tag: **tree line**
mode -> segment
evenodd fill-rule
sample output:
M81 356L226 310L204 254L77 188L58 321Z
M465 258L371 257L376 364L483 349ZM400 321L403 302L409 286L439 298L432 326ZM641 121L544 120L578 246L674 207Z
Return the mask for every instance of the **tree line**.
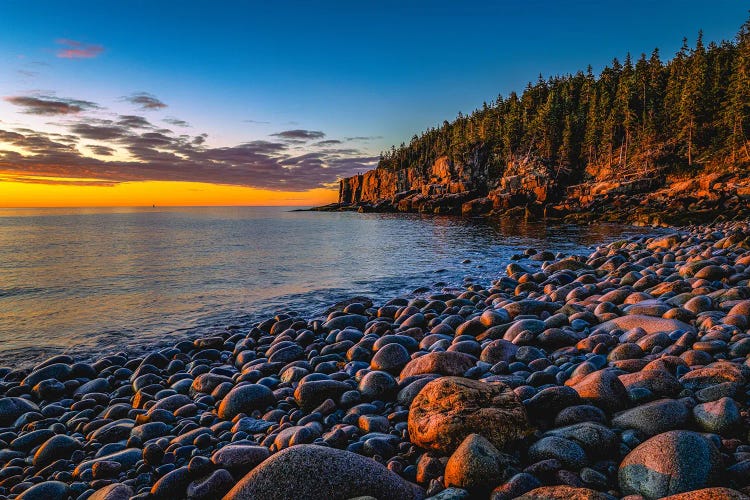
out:
M701 31L692 48L684 38L682 47L672 59L664 63L657 48L649 55L643 54L634 62L629 53L622 62L616 58L596 76L589 65L587 71L544 79L541 75L519 95L515 92L497 98L466 116L460 113L456 119L414 136L410 142L381 153L379 168L396 170L410 167L427 168L439 157L446 155L455 161L463 161L481 149L491 175L502 176L509 164L531 160L547 166L549 174L567 176L569 180L584 179L587 172L607 170L616 175L643 175L655 169L690 172L703 167L738 168L750 164L750 24L748 19L733 40L705 45Z

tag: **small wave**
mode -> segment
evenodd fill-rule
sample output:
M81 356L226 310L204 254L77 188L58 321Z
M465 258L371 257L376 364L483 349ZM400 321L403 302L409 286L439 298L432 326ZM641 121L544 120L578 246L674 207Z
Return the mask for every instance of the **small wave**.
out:
M44 288L38 287L0 287L0 298L13 297L36 294L46 293L48 291Z

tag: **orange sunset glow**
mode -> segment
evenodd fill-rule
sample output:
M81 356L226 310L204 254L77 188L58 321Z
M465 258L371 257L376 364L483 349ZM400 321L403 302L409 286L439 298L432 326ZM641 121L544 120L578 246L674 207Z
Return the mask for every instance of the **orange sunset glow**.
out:
M322 205L336 201L338 192L333 189L319 188L301 192L282 192L244 187L192 182L150 181L121 183L108 186L88 185L77 185L69 179L60 180L56 184L54 179L47 178L34 183L2 180L0 184L0 207L10 208L21 207L85 207L108 206L120 207L131 206L236 206L251 205L274 206L303 206Z

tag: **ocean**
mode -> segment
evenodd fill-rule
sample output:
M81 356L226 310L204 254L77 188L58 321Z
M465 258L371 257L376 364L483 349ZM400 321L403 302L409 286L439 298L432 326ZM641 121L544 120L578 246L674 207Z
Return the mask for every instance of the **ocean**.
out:
M321 315L335 302L365 295L377 303L425 286L433 290L458 287L469 281L485 284L502 275L512 255L532 248L587 255L595 245L653 230L608 224L581 226L517 220L490 220L405 214L377 214L302 212L280 207L58 209L0 209L0 366L24 366L54 354L67 353L86 359L117 351L139 351L227 328L244 328L282 311L309 317Z

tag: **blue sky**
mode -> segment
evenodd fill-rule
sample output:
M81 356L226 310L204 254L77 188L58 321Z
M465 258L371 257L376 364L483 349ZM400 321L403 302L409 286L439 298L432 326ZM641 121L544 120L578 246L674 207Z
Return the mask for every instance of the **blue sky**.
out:
M449 2L444 1L316 2L132 1L123 2L6 0L0 3L0 85L0 120L8 126L44 130L70 126L71 116L36 116L7 97L39 95L88 101L98 106L88 116L100 121L120 115L143 115L156 127L170 127L173 133L194 136L207 133L206 145L226 148L251 141L274 141L274 133L296 129L324 132L325 139L342 141L340 147L360 159L406 140L416 133L480 106L500 93L521 89L540 73L545 75L574 72L591 64L595 70L630 51L635 56L659 46L665 59L672 56L686 35L692 43L701 28L707 41L731 38L747 17L748 3L734 0L694 1L587 1ZM143 110L124 98L145 91L167 106ZM296 142L291 147L296 155L308 152L310 143ZM171 117L190 123L189 128L163 122ZM67 50L80 50L77 57L59 57Z

